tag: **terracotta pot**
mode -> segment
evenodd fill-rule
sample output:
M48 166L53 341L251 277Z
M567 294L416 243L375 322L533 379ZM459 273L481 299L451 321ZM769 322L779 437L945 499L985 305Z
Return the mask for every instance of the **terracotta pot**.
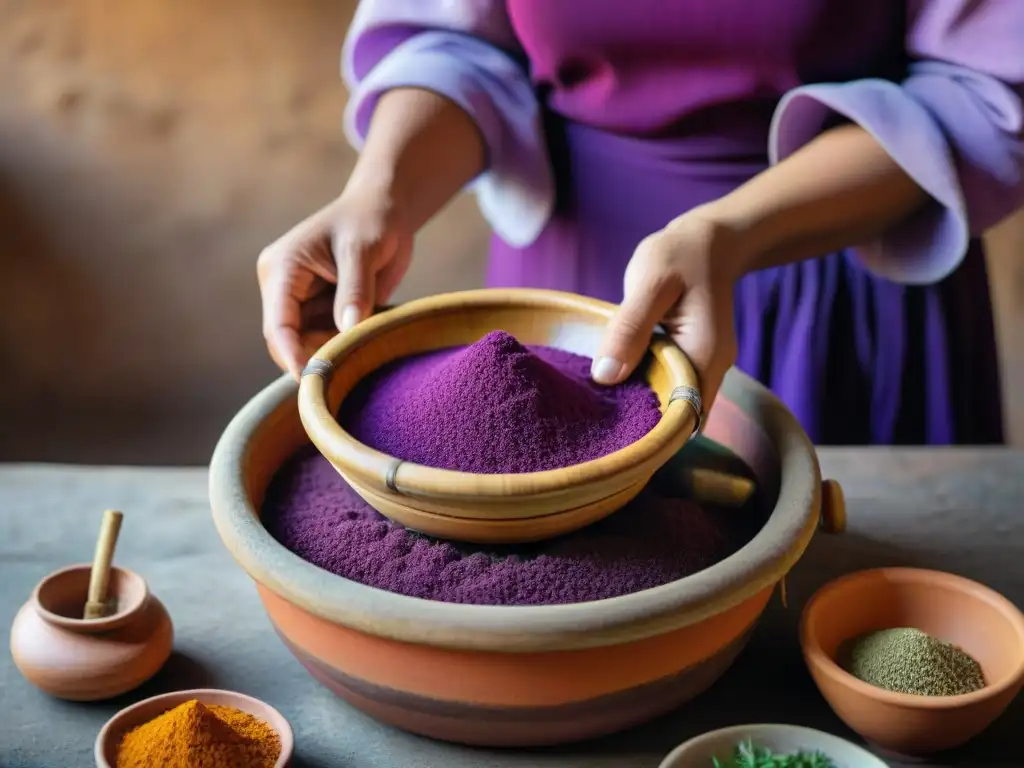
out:
M28 681L50 695L63 699L85 701L108 699L132 690L153 676L169 658L173 642L172 622L163 604L149 592L146 583L139 575L122 568L111 568L108 593L116 602L116 612L102 619L81 619L87 596L91 565L83 564L58 570L42 580L16 616L11 629L11 651L16 666Z
M818 526L822 487L814 449L794 418L768 390L738 371L731 371L709 420L705 434L736 452L756 474L765 500L766 523L756 537L736 554L690 577L656 588L601 601L551 606L480 606L436 602L381 591L341 578L306 562L277 543L260 524L259 509L271 476L294 451L309 443L298 415L296 383L284 376L250 401L231 422L216 448L211 465L210 490L215 524L227 548L252 578L274 626L287 646L317 679L358 708L383 721L430 737L482 745L542 745L593 737L649 720L696 696L718 679L741 651L775 586L800 558Z
M983 585L950 573L910 568L885 568L852 573L823 586L804 607L800 637L806 662L823 696L841 720L868 740L896 754L914 756L927 755L960 746L988 727L1006 708L1024 684L1024 617L1013 603ZM960 647L979 663L987 686L972 693L956 696L929 697L891 692L860 681L842 669L835 661L842 643L871 632L894 627L914 627Z

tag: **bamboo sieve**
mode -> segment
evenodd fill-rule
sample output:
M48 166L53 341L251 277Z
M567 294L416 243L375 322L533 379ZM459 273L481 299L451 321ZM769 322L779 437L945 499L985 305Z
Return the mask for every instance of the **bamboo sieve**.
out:
M347 333L337 335L314 354L303 372L299 390L299 412L303 426L312 442L359 495L383 515L411 529L440 538L487 544L538 541L582 528L618 510L638 494L654 473L700 429L701 400L695 371L683 352L664 333L655 334L640 372L661 402L662 418L647 435L627 447L591 461L559 469L519 474L475 474L428 467L390 457L356 440L340 426L334 415L359 380L396 359L443 348L470 345L492 330L506 330L526 345L545 345L592 357L615 305L568 293L535 289L484 289L438 295L413 301L372 316Z

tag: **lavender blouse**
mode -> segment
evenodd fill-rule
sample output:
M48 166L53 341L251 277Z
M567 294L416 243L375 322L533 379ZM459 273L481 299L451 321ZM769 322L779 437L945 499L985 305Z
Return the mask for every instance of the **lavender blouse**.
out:
M774 163L798 149L839 116L865 127L934 200L930 210L856 251L864 264L877 273L903 283L928 283L946 277L962 260L969 240L1024 203L1024 0L775 0L769 3L744 0L558 0L364 0L359 6L343 51L343 74L352 92L344 123L350 142L361 145L378 96L396 86L419 86L443 94L465 109L480 127L488 150L488 170L472 183L483 213L501 238L515 247L535 241L552 212L555 186L542 128L542 104L567 119L629 136L646 137L708 130L742 144L758 132L768 137L767 157Z

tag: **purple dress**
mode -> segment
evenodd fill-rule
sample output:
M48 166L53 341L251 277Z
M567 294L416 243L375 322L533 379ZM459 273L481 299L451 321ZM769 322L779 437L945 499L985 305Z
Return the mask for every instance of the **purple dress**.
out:
M487 284L559 288L618 302L624 268L638 242L688 209L722 196L840 120L865 127L934 199L926 210L872 244L749 275L737 287L738 366L775 390L818 444L971 444L1003 442L999 375L986 271L978 235L1024 203L1024 55L1024 0L774 0L629 0L382 0L361 3L346 43L342 69L352 91L345 122L348 136L359 147L378 95L395 86L419 86L444 94L463 107L479 125L488 149L488 169L473 184L482 211L495 230Z

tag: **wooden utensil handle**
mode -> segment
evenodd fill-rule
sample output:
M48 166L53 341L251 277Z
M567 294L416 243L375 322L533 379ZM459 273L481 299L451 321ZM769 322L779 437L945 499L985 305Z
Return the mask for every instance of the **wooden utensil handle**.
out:
M105 510L94 556L90 579L88 594L88 601L99 603L106 599L109 582L109 574L115 548L123 516L122 512L114 510Z
M699 502L714 504L730 507L741 507L753 496L757 487L755 481L745 477L706 468L695 467L684 472L693 498Z

